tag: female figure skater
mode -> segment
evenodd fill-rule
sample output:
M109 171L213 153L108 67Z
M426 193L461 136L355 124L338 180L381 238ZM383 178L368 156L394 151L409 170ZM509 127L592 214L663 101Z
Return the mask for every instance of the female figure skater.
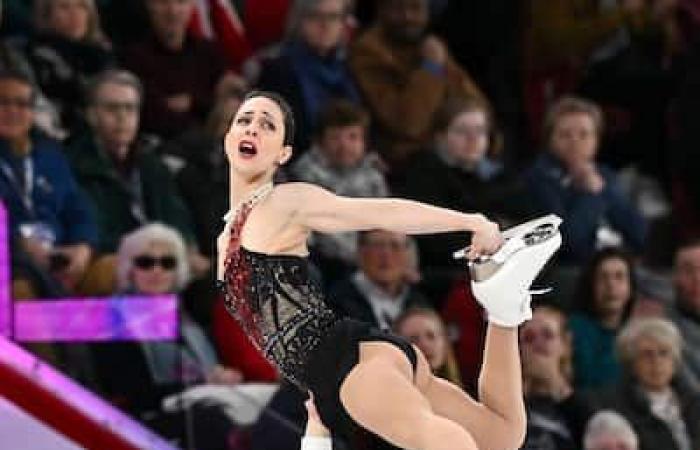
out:
M489 323L478 403L452 384L432 376L426 358L406 341L352 320L338 318L324 303L319 287L308 272L306 241L310 231L330 232L382 229L411 234L456 231L472 231L471 246L466 255L470 259L495 253L504 242L497 226L480 215L463 213L398 199L354 199L338 197L318 187L303 183L271 184L276 169L291 158L294 126L291 110L282 97L270 92L251 92L238 111L225 138L225 151L230 164L230 211L225 217L226 225L218 241L218 278L225 295L225 304L254 343L291 383L312 392L321 420L349 449L359 448L354 438L363 427L400 448L422 450L515 449L522 443L526 425L516 327L530 316L528 287L560 243L559 235L539 245L527 245L500 261L493 275L472 285L476 296L489 313Z

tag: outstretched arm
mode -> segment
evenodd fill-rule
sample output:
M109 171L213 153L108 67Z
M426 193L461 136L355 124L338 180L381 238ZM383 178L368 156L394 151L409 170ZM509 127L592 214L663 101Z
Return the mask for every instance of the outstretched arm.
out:
M497 225L489 221L482 214L469 214L429 205L410 200L391 198L350 198L337 196L319 187L303 183L288 183L286 195L294 196L293 202L298 222L302 225L315 231L331 233L349 231L380 229L409 234L424 234L457 231L469 231L473 233L470 256L494 253L503 242Z

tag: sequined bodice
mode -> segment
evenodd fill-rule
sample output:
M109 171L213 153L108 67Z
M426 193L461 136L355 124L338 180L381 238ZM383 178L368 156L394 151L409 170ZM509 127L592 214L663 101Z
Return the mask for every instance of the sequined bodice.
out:
M277 366L283 376L301 388L306 389L304 368L311 353L320 343L324 335L338 320L330 308L326 306L320 288L311 276L307 259L301 256L287 255L270 255L247 250L240 243L240 234L253 205L244 204L234 218L230 228L230 234L224 268L224 279L222 285L226 309L233 315L254 344L268 360Z

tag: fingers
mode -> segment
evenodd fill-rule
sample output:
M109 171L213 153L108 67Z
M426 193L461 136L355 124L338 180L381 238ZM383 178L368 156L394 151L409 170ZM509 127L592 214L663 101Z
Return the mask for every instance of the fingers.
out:
M500 233L497 237L484 241L477 238L472 240L471 244L466 253L467 260L476 260L481 257L491 255L498 251L503 243L503 239Z

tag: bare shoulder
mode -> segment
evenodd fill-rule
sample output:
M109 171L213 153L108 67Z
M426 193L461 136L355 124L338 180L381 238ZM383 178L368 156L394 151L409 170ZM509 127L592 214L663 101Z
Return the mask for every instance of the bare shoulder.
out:
M276 186L274 192L275 201L285 205L291 208L298 209L309 201L316 199L324 195L328 195L328 191L314 184L303 182L287 182Z

